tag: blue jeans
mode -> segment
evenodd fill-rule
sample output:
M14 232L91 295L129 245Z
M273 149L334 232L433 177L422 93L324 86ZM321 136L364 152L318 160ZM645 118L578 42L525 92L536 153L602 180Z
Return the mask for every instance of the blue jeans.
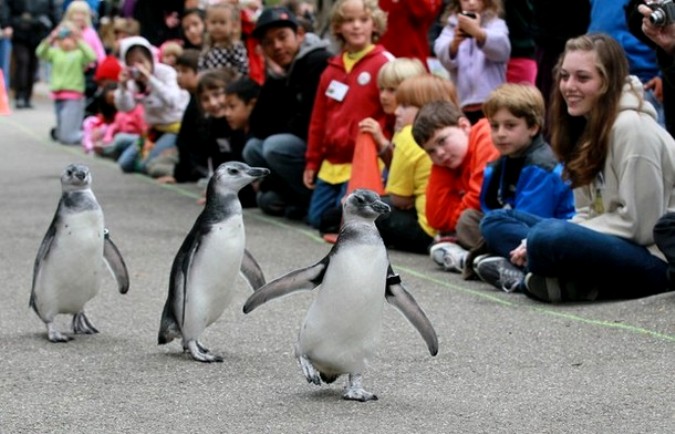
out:
M255 138L249 139L244 148L242 155L245 162L253 167L264 167L270 169L271 173L268 184L272 186L272 189L280 194L286 203L303 206L308 205L312 191L305 187L303 181L303 175L305 164L306 141L292 134L285 133L270 136L263 140Z
M10 85L10 66L11 52L12 48L11 39L7 38L0 38L0 69L2 69L5 83L5 90L9 93Z
M667 263L650 253L648 249L633 242L616 236L605 234L565 220L538 217L513 210L497 210L486 214L481 225L481 230L488 246L495 253L508 257L508 251L517 245L523 237L527 239L527 267L529 271L540 276L561 278L567 280L586 282L597 287L601 298L626 298L641 297L663 292L668 290Z
M64 144L81 144L83 133L82 127L84 118L85 101L84 98L77 99L55 100L55 106L56 118L57 122L56 129L56 137L58 141Z
M341 201L345 194L348 183L334 184L330 184L317 178L315 184L315 188L312 193L307 216L308 223L313 227L318 229L321 223L321 219L324 213L328 210L337 207L341 207Z
M123 172L128 173L137 172L142 173L146 173L146 169L148 162L160 155L165 150L175 147L176 138L176 134L169 133L165 133L155 142L154 146L146 158L142 160L140 158L140 149L136 144L140 136L132 134L125 134L119 133L115 138L115 147L123 150L117 161Z

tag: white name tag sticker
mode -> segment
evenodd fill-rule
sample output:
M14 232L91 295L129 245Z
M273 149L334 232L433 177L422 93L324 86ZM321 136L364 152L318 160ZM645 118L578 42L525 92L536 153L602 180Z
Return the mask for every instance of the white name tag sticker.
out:
M329 85L326 91L325 95L339 102L343 101L349 89L349 86L336 80L332 80Z

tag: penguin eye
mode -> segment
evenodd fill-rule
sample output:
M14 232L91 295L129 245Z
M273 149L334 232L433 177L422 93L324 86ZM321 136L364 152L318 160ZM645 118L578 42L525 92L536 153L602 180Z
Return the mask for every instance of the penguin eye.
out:
M237 175L239 172L239 170L235 168L228 168L228 174L231 175Z

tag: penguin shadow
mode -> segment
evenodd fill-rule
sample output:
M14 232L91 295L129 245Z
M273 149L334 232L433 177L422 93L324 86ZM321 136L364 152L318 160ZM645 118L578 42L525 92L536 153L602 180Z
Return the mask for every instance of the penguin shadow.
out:
M174 350L160 351L156 351L152 353L152 357L161 360L168 360L193 364L195 366L216 366L216 367L230 364L243 363L245 359L234 354L223 351L214 351L223 358L223 362L217 362L207 363L194 360L189 351L182 352L178 347Z
M336 387L323 387L320 389L307 391L297 392L295 395L298 397L308 401L315 402L323 402L327 403L346 402L342 398L342 389L341 385Z

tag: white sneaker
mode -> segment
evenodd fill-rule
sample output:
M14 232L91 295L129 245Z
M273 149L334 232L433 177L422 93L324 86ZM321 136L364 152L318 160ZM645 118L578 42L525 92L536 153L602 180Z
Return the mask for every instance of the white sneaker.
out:
M430 256L434 262L442 267L445 271L461 272L464 270L466 258L469 252L453 242L441 242L432 246L430 250Z

